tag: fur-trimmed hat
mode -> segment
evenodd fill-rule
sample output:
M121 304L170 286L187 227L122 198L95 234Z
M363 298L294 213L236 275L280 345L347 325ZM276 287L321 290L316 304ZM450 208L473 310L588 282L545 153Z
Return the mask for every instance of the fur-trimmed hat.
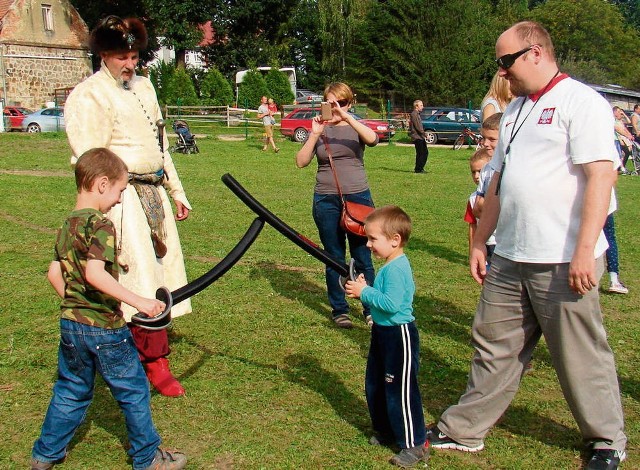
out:
M98 54L109 51L125 51L134 50L138 51L143 50L147 47L147 33L145 25L138 18L130 18L122 19L114 15L110 15L100 21L91 33L90 40L90 49L94 54Z

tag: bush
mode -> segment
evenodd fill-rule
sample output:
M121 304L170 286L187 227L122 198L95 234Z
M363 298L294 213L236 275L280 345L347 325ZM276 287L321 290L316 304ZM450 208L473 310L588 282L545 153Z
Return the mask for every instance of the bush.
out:
M269 90L266 82L261 72L256 69L252 69L248 71L239 87L238 107L245 107L245 100L247 106L252 109L257 109L260 104L261 96L269 96Z
M233 88L217 68L212 68L206 72L201 82L201 96L202 104L212 106L228 106L233 104L234 98Z
M276 68L272 68L266 75L265 79L269 92L267 96L273 98L279 108L285 104L293 104L295 97L291 89L291 86L286 74L280 71Z
M149 67L149 77L155 88L158 99L161 106L167 104L167 100L166 97L169 83L175 72L175 67L170 64L162 62L157 63L159 64Z
M165 96L167 105L173 105L194 106L199 104L199 101L192 80L183 67L177 68L167 84L167 88Z

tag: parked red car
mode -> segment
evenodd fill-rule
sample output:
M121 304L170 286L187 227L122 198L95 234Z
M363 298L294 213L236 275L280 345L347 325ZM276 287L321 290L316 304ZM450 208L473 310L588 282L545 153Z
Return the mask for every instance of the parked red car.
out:
M8 131L15 130L22 131L22 122L27 114L31 114L33 111L26 108L15 106L5 106L3 109L5 129Z
M288 137L297 142L303 142L306 138L312 127L312 119L320 113L320 108L307 108L296 108L281 120L281 134ZM395 133L395 127L385 121L381 120L364 119L356 114L351 113L355 119L359 120L364 124L375 132L380 140L389 140Z

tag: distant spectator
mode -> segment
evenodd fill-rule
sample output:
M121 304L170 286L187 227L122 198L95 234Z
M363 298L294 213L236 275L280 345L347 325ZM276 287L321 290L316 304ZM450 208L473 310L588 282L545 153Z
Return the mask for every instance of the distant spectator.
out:
M622 162L620 169L622 174L627 174L626 165L628 159L631 154L634 137L633 136L626 126L630 122L629 119L621 108L617 106L612 107L615 120L614 128L616 139L616 143Z
M636 141L640 142L640 104L636 104L633 109L633 112L631 118L631 123L633 131L634 136Z
M417 173L425 173L424 168L428 159L428 149L426 141L426 135L422 124L422 120L420 114L424 108L422 100L415 100L413 104L413 110L411 113L409 123L409 135L413 142L415 147L416 154L414 172Z
M262 96L261 100L261 104L258 109L257 117L262 120L264 128L264 145L261 151L266 151L269 145L271 145L275 153L278 153L280 149L276 146L273 137L273 129L274 119L269 109L268 100L266 96Z
M271 117L272 125L275 125L276 122L274 117L278 112L278 107L273 98L268 98L268 106L269 112Z

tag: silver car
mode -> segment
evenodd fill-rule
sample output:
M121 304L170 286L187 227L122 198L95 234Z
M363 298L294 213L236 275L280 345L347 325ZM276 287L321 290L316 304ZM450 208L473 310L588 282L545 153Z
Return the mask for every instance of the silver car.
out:
M35 112L26 116L22 122L22 130L31 133L46 132L65 131L64 109L59 107L54 107L52 108L45 108Z

